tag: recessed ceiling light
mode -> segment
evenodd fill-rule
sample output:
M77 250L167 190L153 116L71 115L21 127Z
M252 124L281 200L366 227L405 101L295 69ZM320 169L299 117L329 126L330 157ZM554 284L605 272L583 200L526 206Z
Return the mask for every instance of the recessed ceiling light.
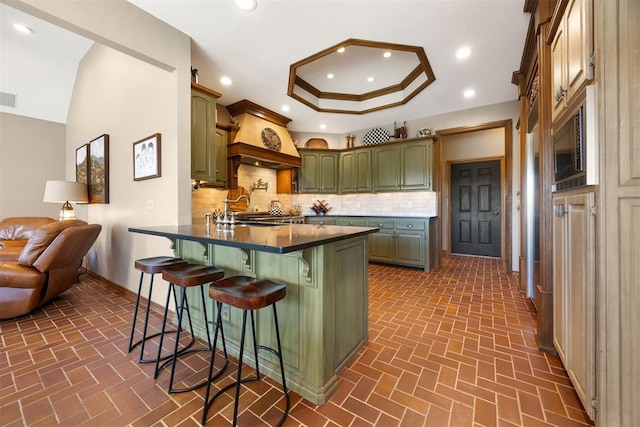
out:
M374 77L370 76L372 77L368 77L367 79L367 82L372 82L374 81Z
M286 112L290 111L290 107L287 105L283 105L281 108L282 111Z
M326 129L327 128L326 124L321 124L320 127L322 129Z
M344 48L346 47L341 47L336 51L339 53L344 53L346 49Z
M459 59L463 59L469 57L471 54L471 49L468 47L462 47L456 51L456 58Z
M476 91L473 89L466 89L463 93L464 97L467 98L471 98L475 96L476 95Z
M256 9L257 5L257 0L235 0L237 7L244 11L252 11Z
M26 26L22 24L15 23L13 26L18 31L25 34L32 34L33 32L33 30Z
M330 73L328 75L327 73L327 77L328 79L332 79L334 78L334 74Z
M383 56L384 58L388 58L392 56L392 53L389 51L385 51L387 52L384 52Z
M232 80L228 77L227 76L223 76L220 80L220 81L223 85L228 86L232 84Z

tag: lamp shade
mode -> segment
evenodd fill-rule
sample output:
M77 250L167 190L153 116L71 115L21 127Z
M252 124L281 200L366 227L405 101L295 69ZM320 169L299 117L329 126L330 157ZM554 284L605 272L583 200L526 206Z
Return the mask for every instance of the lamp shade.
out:
M87 185L82 183L66 181L61 181L49 180L46 184L43 201L45 202L60 203L70 202L83 203L87 203L88 201Z

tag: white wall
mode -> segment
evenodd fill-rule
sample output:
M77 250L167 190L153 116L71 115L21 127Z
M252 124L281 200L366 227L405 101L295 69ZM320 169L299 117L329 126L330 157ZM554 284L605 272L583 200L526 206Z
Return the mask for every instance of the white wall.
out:
M133 290L137 288L138 273L133 267L135 259L171 253L168 239L128 233L128 227L173 223L188 223L191 219L190 136L190 41L189 37L123 0L102 1L26 0L10 2L12 6L97 41L80 64L67 122L66 149L66 177L75 176L74 154L77 147L104 133L110 134L110 203L85 206L78 209L78 217L103 225L103 230L85 262L91 270L112 281ZM140 182L133 182L133 142L157 132L162 134L162 177ZM164 304L160 285L152 299ZM153 201L153 210L148 210L148 201Z
M12 216L49 216L57 219L61 205L42 202L46 180L65 180L65 166L67 155L65 148L65 126L62 124L5 113L0 113L0 219ZM72 175L69 180L76 180Z
M70 107L67 126L67 152L74 152L77 147L105 133L109 135L109 203L80 206L77 210L89 222L102 224L103 230L87 261L87 268L114 282L131 288L135 282L133 261L144 256L172 255L168 240L131 234L126 229L132 226L154 225L178 223L178 172L176 163L178 142L175 113L176 97L176 75L143 62L112 49L96 43L89 51L80 64ZM133 143L155 133L161 133L161 177L142 181L133 181Z

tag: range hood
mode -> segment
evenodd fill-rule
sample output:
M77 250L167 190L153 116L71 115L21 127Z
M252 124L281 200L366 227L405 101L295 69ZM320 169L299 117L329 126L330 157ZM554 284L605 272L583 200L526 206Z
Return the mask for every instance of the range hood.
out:
M235 120L236 124L239 129L227 147L227 156L233 169L233 176L237 178L237 170L241 163L274 169L288 169L301 167L301 158L286 127L291 119L265 108L247 100L243 100L226 107L230 114Z

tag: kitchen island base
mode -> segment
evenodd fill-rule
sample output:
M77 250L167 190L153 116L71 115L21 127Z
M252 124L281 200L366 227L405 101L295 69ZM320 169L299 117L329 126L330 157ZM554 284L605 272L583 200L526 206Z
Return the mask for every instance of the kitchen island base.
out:
M192 262L213 265L224 270L226 276L243 275L270 280L287 285L287 297L278 303L278 314L287 382L289 388L315 404L324 404L338 388L338 375L355 355L368 339L368 276L367 234L304 249L280 254L172 238L175 255ZM227 349L231 356L238 358L241 327L241 310L226 306L222 312ZM272 347L276 346L272 315L269 310L255 312L257 342ZM260 356L261 370L274 381L280 377L278 359L273 355ZM190 308L195 325L202 325L203 307L194 304ZM206 307L208 318L214 318L214 303L209 299ZM245 358L251 366L255 366L255 358L251 351L245 351ZM205 339L206 331L202 328L195 333ZM246 342L246 349L252 348L253 342Z

